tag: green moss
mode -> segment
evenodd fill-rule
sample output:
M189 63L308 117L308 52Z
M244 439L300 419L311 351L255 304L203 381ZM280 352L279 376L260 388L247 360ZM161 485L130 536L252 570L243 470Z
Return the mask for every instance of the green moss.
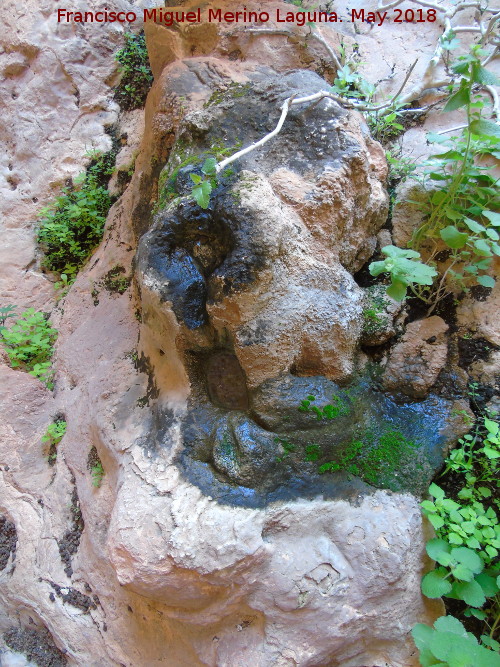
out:
M364 335L370 336L386 329L386 328L389 323L389 319L385 311L385 309L387 302L383 295L372 289L368 291L367 298L367 305L363 311L363 329L362 331ZM378 286L374 286L378 290Z
M405 438L403 434L387 425L379 435L371 430L367 430L340 450L339 454L336 459L319 466L318 472L322 473L339 471L343 470L351 474L361 477L364 481L373 486L398 491L404 486L403 479L410 474L415 474L415 470L423 468L422 464L415 460L419 444Z
M217 162L237 152L242 147L242 143L238 138L231 146L226 146L222 139L215 140L208 149L200 153L194 153L194 148L180 138L176 143L170 155L168 162L160 174L158 182L158 200L153 212L161 210L171 202L180 196L177 185L177 179L180 170L191 165L194 171L202 165L207 158L215 158ZM220 177L227 178L235 174L233 167L228 167L222 173Z
M316 397L309 395L306 399L302 401L298 409L302 412L310 412L315 413L317 420L328 419L328 420L349 414L350 408L347 401L347 396L343 397L336 395L332 396L332 403L321 407L311 404L316 401Z
M234 82L224 89L218 89L213 92L208 101L204 104L204 108L216 105L228 100L243 97L248 94L251 87L250 83L243 84Z
M123 294L128 288L131 282L131 276L122 275L126 273L124 266L116 265L107 273L105 275L102 281L104 288L113 293Z

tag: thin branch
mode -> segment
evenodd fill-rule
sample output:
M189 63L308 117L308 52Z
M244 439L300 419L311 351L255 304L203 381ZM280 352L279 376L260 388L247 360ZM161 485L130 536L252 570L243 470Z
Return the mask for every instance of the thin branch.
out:
M490 95L492 99L493 103L493 114L500 122L500 99L498 93L494 87L490 85L485 85L485 89Z
M334 63L338 71L342 66L335 53L332 48L328 44L321 34L319 28L317 28L311 32L311 36L316 39L319 43L323 45L328 52Z
M442 130L437 132L438 135L440 135L459 130L464 129L469 126L466 123L465 125L461 125L453 127L448 129Z
M292 96L283 102L282 111L279 121L274 130L267 134L263 138L241 150L217 164L215 168L216 173L218 173L230 164L244 155L260 147L279 133L287 116L290 105L293 104L294 96Z

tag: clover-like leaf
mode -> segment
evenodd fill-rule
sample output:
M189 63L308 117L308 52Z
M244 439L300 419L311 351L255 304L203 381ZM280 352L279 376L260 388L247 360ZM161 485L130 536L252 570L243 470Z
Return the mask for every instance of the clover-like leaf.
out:
M448 573L443 568L439 568L431 572L430 572L423 577L421 584L422 593L430 598L439 598L452 591L452 586L446 578Z

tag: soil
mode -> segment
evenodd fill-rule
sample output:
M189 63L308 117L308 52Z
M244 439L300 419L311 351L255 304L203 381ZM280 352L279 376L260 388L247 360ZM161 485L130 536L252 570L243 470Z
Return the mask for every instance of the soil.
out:
M12 553L12 561L15 560L17 541L17 534L15 524L2 515L0 515L0 570L2 570L6 567Z
M71 577L73 573L71 562L72 556L77 552L84 527L84 522L80 507L79 500L74 477L72 478L73 490L71 500L71 527L58 542L59 551L61 559L64 565L64 570L67 576Z
M65 667L67 664L67 660L63 652L58 649L54 642L51 634L46 628L38 629L20 629L13 628L4 633L3 637L6 645L14 651L22 653L26 656L28 660L35 662L38 667Z
M461 368L466 369L475 362L480 360L484 361L490 356L491 351L500 349L499 347L480 337L474 338L467 338L461 337L458 339L459 365Z

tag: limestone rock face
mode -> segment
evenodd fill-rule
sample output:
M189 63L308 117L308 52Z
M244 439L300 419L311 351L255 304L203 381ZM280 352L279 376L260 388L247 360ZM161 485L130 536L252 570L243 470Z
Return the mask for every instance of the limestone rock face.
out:
M325 401L353 374L362 323L362 292L351 276L370 256L387 210L382 149L368 137L362 118L325 102L305 116L293 111L281 136L237 165L204 212L185 197L189 171L172 173L185 159L176 141L183 138L200 152L256 138L274 127L285 93L312 92L324 85L316 74L293 73L269 85L284 51L292 66L304 65L303 41L276 35L260 42L249 35L179 34L156 25L156 80L145 111L144 133L132 182L110 212L104 241L51 318L59 332L56 354L56 387L52 394L29 375L0 366L3 420L0 426L0 558L0 630L9 649L1 658L19 665L18 650L28 655L34 640L57 664L87 667L199 667L314 667L318 665L416 667L418 660L408 632L416 622L431 622L443 609L420 596L420 576L429 565L422 545L427 537L416 498L334 478L336 498L319 474L307 490L298 474L278 492L262 492L252 486L261 472L279 468L275 438L284 407L265 399L270 384L275 398L288 382L296 389L316 385ZM103 126L117 117L106 82L113 71L114 32L90 36L72 26L55 27L42 11L35 43L27 43L27 23L2 55L9 111L13 92L25 96L27 110L40 123L21 123L12 154L21 179L15 191L6 166L7 213L12 216L12 264L2 265L10 300L17 282L23 286L18 302L43 308L52 302L44 276L33 267L34 196L46 204L52 189L81 170L82 142L96 148L108 146ZM52 468L46 461L41 439L49 423L62 414L69 425ZM137 282L121 294L107 290L103 278L117 264ZM158 58L166 38L182 46L167 58L185 57L164 69ZM97 455L105 471L99 487L93 484L91 464ZM209 105L210 97L232 89L243 96L225 96L221 103ZM120 166L129 167L136 145L120 157ZM29 151L29 142L44 147L40 159ZM161 199L174 184L179 201ZM228 446L225 433L234 434L237 447ZM52 81L47 94L43 70ZM141 118L129 121L140 132ZM43 165L54 165L48 177Z

